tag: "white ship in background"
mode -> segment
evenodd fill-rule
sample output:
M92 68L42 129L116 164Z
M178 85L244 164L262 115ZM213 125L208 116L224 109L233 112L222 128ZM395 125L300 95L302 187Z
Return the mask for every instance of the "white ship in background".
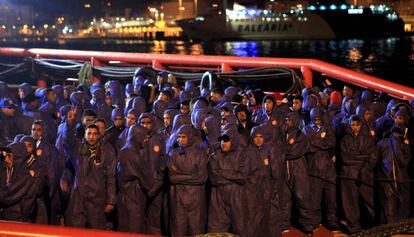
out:
M270 10L253 8L246 8L235 3L233 10L225 9L225 11L219 11L194 18L178 20L176 22L183 30L186 35L192 39L209 40L230 40L234 39L251 40L276 40L299 39L324 39L347 38L358 38L377 37L395 35L400 35L404 33L404 23L395 11L383 5L379 6L371 6L367 8L355 7L345 3L338 5L333 4L329 5L310 5L306 8L293 8L288 12L284 13L272 12Z

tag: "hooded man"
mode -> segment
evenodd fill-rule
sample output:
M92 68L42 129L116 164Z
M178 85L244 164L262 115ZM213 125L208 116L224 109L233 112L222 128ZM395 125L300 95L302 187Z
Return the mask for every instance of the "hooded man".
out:
M285 153L285 160L284 165L286 168L285 182L283 186L283 192L281 204L282 208L282 230L288 230L291 226L290 220L291 216L292 200L294 198L299 212L299 217L298 221L301 226L303 231L310 234L314 229L311 218L310 201L310 186L307 169L306 161L304 156L308 152L309 146L309 140L299 129L301 118L300 114L297 112L291 112L286 117L285 126L285 130L283 133L283 141L285 148L284 155Z
M205 186L207 179L207 166L208 158L206 153L200 148L194 144L194 128L189 125L183 125L177 130L178 138L178 147L169 152L167 161L168 175L171 186L169 191L170 211L170 231L173 236L184 236L201 234L205 232L206 218L206 193Z
M228 134L223 134L220 138L220 149L216 151L210 156L209 163L209 175L212 188L208 216L208 233L220 233L229 232L241 236L247 236L247 212L245 207L247 203L246 194L244 190L244 186L248 180L246 162L242 151L232 144L232 137Z
M373 191L374 179L373 181L374 169L377 164L377 152L374 141L368 135L361 132L361 119L356 115L350 117L347 133L340 142L341 162L340 175L341 173L341 183L342 205L345 218L347 222L347 231L350 233L354 233L361 230L360 215L361 217L360 206L360 201L367 212L367 216L366 220L372 222L374 219L374 198Z
M43 121L35 121L32 126L32 130L31 135L35 141L36 147L35 147L38 158L42 161L47 165L47 179L46 192L44 196L46 205L47 205L49 223L56 225L58 224L58 216L60 204L58 188L59 186L59 180L61 176L62 172L61 167L61 162L59 159L58 152L55 146L49 142L49 140L45 138L46 132L46 127Z
M65 152L68 153L75 169L75 178L74 185L67 211L65 221L67 226L82 227L87 227L97 229L104 229L106 224L106 214L112 211L116 202L116 183L115 172L116 160L115 155L110 147L103 147L99 142L100 137L99 132L99 128L93 124L86 127L85 135L83 142L75 137L75 122L76 110L71 110L68 114L63 136Z
M310 142L310 147L306 154L307 163L310 183L312 191L311 204L311 208L314 212L313 218L314 224L313 228L316 229L322 222L322 203L324 203L326 207L327 227L332 230L338 230L338 224L336 202L336 172L334 163L331 155L335 149L335 144L336 144L334 132L328 125L328 127L322 122L323 118L323 112L318 108L313 108L310 112L310 117L311 123L302 130L303 134L307 137Z
M27 158L29 155L24 144L22 143L12 143L6 148L1 148L0 173L0 219L2 220L26 222L31 222L36 203L36 191L32 189L37 187L36 175L37 175L35 170L30 168L27 164Z
M389 138L383 138L377 145L379 153L379 168L377 172L377 176L379 180L379 185L381 208L381 223L386 224L400 221L408 218L410 207L410 188L408 171L407 167L411 159L411 154L410 145L404 142L404 132L402 128L395 125Z
M149 189L147 180L148 158L145 149L148 141L147 136L148 131L144 128L137 125L132 125L129 129L127 141L124 147L119 151L117 169L117 180L119 190L117 200L118 222L118 230L121 231L139 233L145 233L145 213L148 199L146 193Z

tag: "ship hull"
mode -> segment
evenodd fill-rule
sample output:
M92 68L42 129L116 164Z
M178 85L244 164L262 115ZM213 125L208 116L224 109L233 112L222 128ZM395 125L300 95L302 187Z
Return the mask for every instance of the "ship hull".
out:
M183 30L184 34L193 39L200 40L290 40L317 39L357 38L377 37L379 36L402 35L404 32L404 24L401 19L391 22L385 21L383 16L365 15L354 16L343 13L338 14L319 12L319 13L307 11L298 17L291 17L281 18L277 20L264 17L252 20L227 20L225 16L213 17L206 17L201 20L196 20L196 18L180 20L176 22Z

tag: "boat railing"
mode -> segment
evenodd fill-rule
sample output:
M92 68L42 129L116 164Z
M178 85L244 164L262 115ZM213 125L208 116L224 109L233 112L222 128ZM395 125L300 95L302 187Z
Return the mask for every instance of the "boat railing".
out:
M389 81L370 75L355 71L316 59L296 58L245 57L227 56L212 56L188 55L137 53L71 50L57 49L29 48L8 48L2 47L0 50L0 56L26 57L43 58L49 58L91 61L94 66L102 66L114 61L144 65L149 65L156 69L164 70L171 68L177 68L186 69L207 67L216 69L221 72L230 72L242 68L275 67L287 67L301 71L305 85L310 88L313 84L314 72L320 73L328 77L363 88L369 89L380 92L385 92L391 96L407 100L414 99L414 88L406 86Z

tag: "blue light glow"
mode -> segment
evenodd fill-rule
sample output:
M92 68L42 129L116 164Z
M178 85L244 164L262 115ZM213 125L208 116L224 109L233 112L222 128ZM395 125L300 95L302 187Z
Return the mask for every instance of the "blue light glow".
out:
M321 10L326 10L326 6L322 5L318 8Z
M343 3L340 7L341 10L346 10L347 8L348 7L344 4Z
M332 10L336 10L337 8L337 6L335 5L330 5L330 9Z
M312 5L311 4L308 8L308 10L312 11L317 9L316 8L316 7Z

